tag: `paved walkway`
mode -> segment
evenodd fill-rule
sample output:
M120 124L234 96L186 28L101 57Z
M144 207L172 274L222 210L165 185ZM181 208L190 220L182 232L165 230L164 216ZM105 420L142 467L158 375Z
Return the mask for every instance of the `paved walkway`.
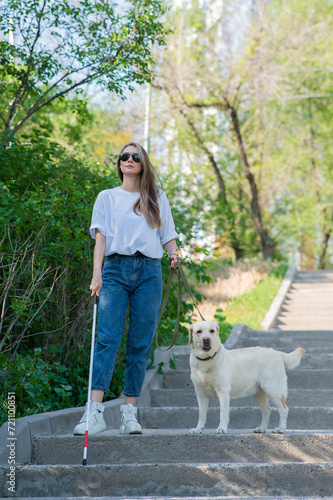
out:
M286 296L274 327L280 330L333 330L333 271L298 271L294 277L289 291Z

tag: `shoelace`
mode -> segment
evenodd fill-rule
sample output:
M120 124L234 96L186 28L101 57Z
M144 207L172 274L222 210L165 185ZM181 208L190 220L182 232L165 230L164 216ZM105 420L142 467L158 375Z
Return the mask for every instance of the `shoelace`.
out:
M98 411L98 409L96 408L91 408L90 406L90 411L89 422L95 417ZM85 422L87 418L87 410L85 410L85 412L82 418L81 419L80 423L83 422Z
M134 412L127 409L126 408L123 412L123 419L129 422L137 422L136 416Z

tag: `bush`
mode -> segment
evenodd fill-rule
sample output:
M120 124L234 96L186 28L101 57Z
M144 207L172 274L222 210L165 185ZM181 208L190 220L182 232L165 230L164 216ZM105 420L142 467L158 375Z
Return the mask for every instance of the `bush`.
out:
M1 275L0 293L3 306L1 318L0 360L2 387L16 391L17 399L17 415L24 415L83 403L82 388L86 386L89 367L92 307L89 290L91 274L93 240L89 236L88 231L93 203L99 191L107 186L114 187L118 181L114 172L98 172L96 164L85 165L46 138L41 137L26 143L14 142L11 147L2 152L0 223L5 229L1 243L2 248L0 269ZM3 392L2 397L5 402L7 393Z
M29 145L16 143L5 151L2 160L3 169L0 181L1 196L0 215L1 226L6 228L3 236L1 270L3 280L2 297L4 308L2 319L2 348L13 355L24 341L24 349L62 344L61 361L67 361L72 348L82 339L82 327L90 315L88 290L91 271L92 242L87 234L94 200L100 190L107 184L112 188L115 184L115 176L107 178L97 174L70 157L60 148L41 140Z

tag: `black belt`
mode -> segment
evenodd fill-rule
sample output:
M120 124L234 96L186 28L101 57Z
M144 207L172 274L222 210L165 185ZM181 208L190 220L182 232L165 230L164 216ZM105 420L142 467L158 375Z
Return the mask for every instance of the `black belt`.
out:
M137 257L135 256L144 257L148 257L146 256L139 251L136 251L135 254L131 255L132 256Z
M109 258L114 256L123 257L143 257L147 258L148 257L138 251L137 251L133 254L122 254L116 253L110 254L106 257L110 257Z

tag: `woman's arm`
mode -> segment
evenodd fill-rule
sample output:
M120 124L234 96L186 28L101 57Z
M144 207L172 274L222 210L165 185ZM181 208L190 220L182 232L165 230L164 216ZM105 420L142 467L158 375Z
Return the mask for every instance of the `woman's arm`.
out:
M91 296L95 295L99 296L99 293L102 286L102 266L105 252L106 242L106 237L96 229L95 233L96 235L96 240L94 250L93 278L91 283L90 288L92 292Z
M177 268L177 263L178 257L176 252L177 250L177 246L176 241L177 240L173 239L168 242L164 244L164 246L169 255L170 259L170 263L172 268L175 269Z

